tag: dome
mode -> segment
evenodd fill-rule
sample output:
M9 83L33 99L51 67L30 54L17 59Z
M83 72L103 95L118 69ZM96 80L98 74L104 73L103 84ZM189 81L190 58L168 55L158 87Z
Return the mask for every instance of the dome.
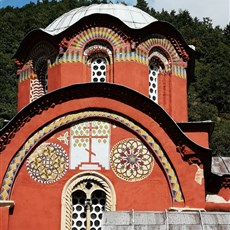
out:
M87 16L94 14L107 14L116 17L129 27L133 29L139 29L144 27L157 20L153 17L141 10L137 8L132 6L128 6L121 4L93 4L91 5L82 7L74 9L64 14L58 18L43 30L44 31L52 35L58 34L62 32L77 22L81 19Z

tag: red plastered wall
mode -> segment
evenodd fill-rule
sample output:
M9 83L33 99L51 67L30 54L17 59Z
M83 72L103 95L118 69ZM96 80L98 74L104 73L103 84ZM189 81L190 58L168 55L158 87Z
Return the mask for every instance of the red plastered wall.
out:
M207 132L185 132L186 135L193 141L199 145L206 148L209 148L209 136Z
M145 65L139 63L133 62L117 62L115 63L114 64L114 83L116 84L120 84L130 88L138 92L143 94L148 97L149 96L148 89L149 85L148 80L148 67Z
M102 98L91 98L87 99L79 99L66 102L44 111L40 114L34 117L20 129L11 141L10 146L6 148L6 152L2 153L1 157L7 157L4 167L5 171L11 159L30 136L46 124L58 117L69 112L76 112L85 108L96 107L108 110L115 110L119 113L129 117L150 132L159 143L161 147L167 155L179 179L185 201L178 204L172 203L169 185L162 167L157 159L155 159L154 167L152 173L146 179L136 182L128 182L116 176L112 170L99 171L111 181L114 185L117 197L117 210L142 210L151 211L164 210L176 205L178 206L194 208L204 208L205 202L204 180L201 178L201 185L195 180L198 169L196 165L190 165L181 158L180 154L176 151L176 147L165 131L153 120L147 115L127 105L112 99ZM10 199L15 201L15 206L14 215L10 216L10 230L33 229L56 229L60 228L61 199L61 192L67 180L80 171L78 170L70 170L65 174L63 178L55 183L46 185L34 181L29 175L26 168L26 162L25 160L17 175L12 191ZM129 132L124 127L119 129L111 140L111 147L120 140L136 136ZM53 141L52 136L48 140L44 139L43 141Z
M61 213L61 193L66 181L80 171L74 170L68 171L68 173L59 181L55 183L46 185L34 181L28 174L25 165L24 165L20 172L14 187L12 198L15 202L14 215L10 216L10 220L9 229L17 230L28 229L40 230L41 229L49 229L51 230L60 229ZM116 193L117 203L116 210L131 210L133 209L137 211L142 210L148 211L153 210L164 210L170 206L170 195L168 190L168 186L161 171L157 165L155 165L153 172L147 179L139 182L127 182L116 177L112 171L98 171L105 176L113 183Z
M28 79L26 80L18 83L18 103L17 110L19 111L28 104L30 103L30 79Z
M163 74L159 74L158 79L158 104L162 106L167 113L177 122L186 121L188 120L187 102L187 81L181 78L172 76L168 73ZM113 82L116 84L120 84L130 88L149 97L149 86L148 67L142 64L134 62L114 62L113 67L107 68L107 82ZM48 82L48 92L59 88L78 83L87 82L91 82L91 73L90 66L79 63L64 63L54 66L49 69Z
M170 116L172 111L171 96L171 75L168 73L164 73L166 74L159 74L158 77L158 103Z
M3 230L8 230L9 228L9 206L1 206L0 209L0 229Z
M185 79L178 77L176 77L172 76L171 79L171 114L170 114L175 121L178 122L184 121L188 121L188 114L187 95L187 82Z
M85 69L82 63L66 63L62 64L59 64L48 69L48 90L49 92L63 87L78 83L86 82L84 70Z

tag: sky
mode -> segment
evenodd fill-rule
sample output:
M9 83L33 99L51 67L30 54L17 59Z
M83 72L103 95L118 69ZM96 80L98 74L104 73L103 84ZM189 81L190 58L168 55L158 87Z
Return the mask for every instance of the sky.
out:
M189 11L192 17L196 17L201 20L205 17L209 17L212 21L214 27L218 25L223 29L230 21L230 0L147 0L149 7L153 7L156 11L160 11L163 9L169 12L172 10L176 10L177 13L180 9ZM0 0L0 8L8 6L21 7L30 2L37 2L37 0ZM110 0L115 3L125 1L129 5L135 5L137 0Z

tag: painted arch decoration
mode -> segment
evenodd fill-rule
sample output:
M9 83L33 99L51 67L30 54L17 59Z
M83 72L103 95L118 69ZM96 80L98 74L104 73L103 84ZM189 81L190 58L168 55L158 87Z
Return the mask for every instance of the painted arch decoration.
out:
M138 46L147 52L149 52L154 49L152 48L157 48L162 49L167 58L163 57L163 55L158 54L158 58L162 61L165 67L165 71L168 72L172 72L173 75L184 79L187 79L186 66L187 68L188 55L182 46L181 48L179 44L174 38L174 40L170 40L161 35L157 34L156 33L153 37L146 40ZM157 52L156 51L154 56L154 53L150 54L149 61L151 57L156 56L157 58L156 54Z
M180 58L175 49L172 43L167 39L163 36L158 34L155 34L153 38L149 38L149 39L140 44L140 48L141 47L148 52L154 47L157 46L161 47L166 51L167 51L170 56L168 57L171 58L173 62L177 62L180 61Z
M96 27L92 27L94 28L90 28L84 31L75 37L71 42L70 46L71 48L69 49L79 49L83 48L84 44L85 44L90 41L97 39L100 39L108 41L111 44L115 47L120 47L124 42L124 40L115 32L111 29L110 28Z
M30 138L27 141L15 156L14 156L9 165L6 173L4 177L0 194L0 198L3 200L9 200L11 192L12 187L16 177L16 175L19 170L21 165L26 158L28 158L31 149L37 145L42 139L45 136L52 133L56 130L64 125L70 124L75 122L79 122L86 119L105 119L119 123L126 126L128 129L133 131L140 136L145 143L155 154L159 161L163 167L169 183L171 191L171 195L174 202L182 202L184 201L181 188L176 174L162 149L148 133L133 122L119 115L113 113L96 111L86 111L73 114L65 115L55 120L49 124L45 127L41 129ZM144 147L138 142L135 139L130 142L128 139L125 144L128 145L132 144L136 146L137 152L133 159L126 159L126 162L131 161L140 160L140 149ZM151 169L153 163L152 159L147 156L145 166L147 172L141 174L143 177L147 176ZM60 152L62 152L62 158L66 155L57 147L56 149ZM63 169L63 174L60 175L60 177L65 173L65 169ZM128 174L131 172L126 170ZM115 151L116 156L117 152ZM126 163L127 167L128 163Z

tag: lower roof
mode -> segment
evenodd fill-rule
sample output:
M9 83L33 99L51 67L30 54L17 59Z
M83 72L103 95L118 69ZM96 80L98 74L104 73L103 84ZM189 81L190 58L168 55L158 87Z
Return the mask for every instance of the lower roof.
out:
M106 212L104 213L102 225L104 230L111 229L115 230L132 229L137 229L141 230L152 229L173 229L182 230L192 229L196 230L211 229L229 229L230 223L230 216L228 212L207 212L198 210L196 211L176 211L154 212L137 211L123 212Z
M230 174L230 157L223 157L219 156L217 157L212 157L212 167L211 169L212 173L213 173L220 176L223 175Z

